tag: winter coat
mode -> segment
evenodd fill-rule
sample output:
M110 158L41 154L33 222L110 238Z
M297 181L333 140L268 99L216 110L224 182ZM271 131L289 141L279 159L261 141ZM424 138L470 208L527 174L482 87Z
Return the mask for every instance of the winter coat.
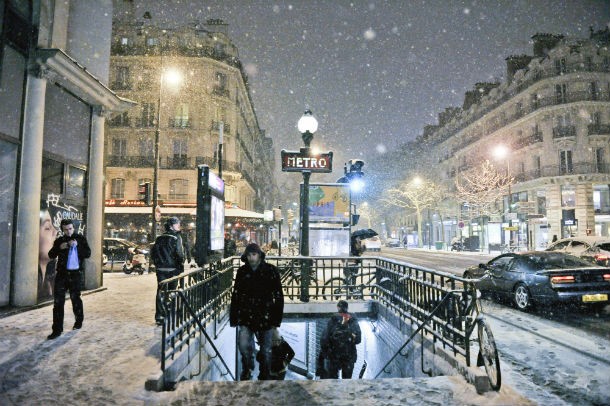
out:
M359 326L357 318L349 313L337 313L331 317L322 335L320 343L322 358L326 358L333 359L334 354L331 348L330 341L331 336L337 326L342 323L348 323L348 326L354 337L354 339L350 345L349 354L349 361L354 363L357 359L357 352L356 345L361 342L361 330Z
M150 253L152 260L158 270L165 270L176 269L180 271L184 270L185 253L182 238L180 233L178 233L169 231L157 237Z
M262 331L280 326L282 320L284 301L280 275L276 267L268 263L263 259L255 272L247 262L237 270L234 283L230 309L230 325L234 327L239 325L248 327L251 331Z
M51 249L49 250L48 255L51 259L57 258L57 264L56 268L57 272L65 272L67 269L67 264L69 251L69 247L65 249L60 248L61 244L66 243L72 240L76 240L77 244L77 249L79 264L79 271L84 271L85 267L85 259L90 257L91 251L86 238L80 234L75 233L69 237L65 235L60 236L55 240Z

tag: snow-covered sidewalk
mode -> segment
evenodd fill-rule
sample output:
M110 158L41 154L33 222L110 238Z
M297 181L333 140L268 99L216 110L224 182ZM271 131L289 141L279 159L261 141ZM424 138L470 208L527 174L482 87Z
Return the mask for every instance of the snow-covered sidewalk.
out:
M475 389L460 377L440 377L429 379L416 379L353 380L347 385L331 381L237 382L185 382L178 384L174 392L151 392L144 389L145 379L159 371L160 336L161 330L154 323L154 302L156 283L155 274L131 275L116 274L104 274L104 289L83 295L85 318L82 330L70 331L74 320L69 299L66 304L64 334L55 340L49 341L45 337L51 332L52 306L46 306L8 315L0 319L0 405L77 405L90 404L101 405L168 404L174 402L182 404L265 405L402 405L406 404L483 405L529 404L527 400L519 396L509 387L503 387L500 393L476 394Z

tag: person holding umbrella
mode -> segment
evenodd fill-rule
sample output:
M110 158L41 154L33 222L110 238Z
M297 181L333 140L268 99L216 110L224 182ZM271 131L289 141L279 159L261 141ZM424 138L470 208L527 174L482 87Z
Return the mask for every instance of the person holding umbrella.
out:
M362 240L379 235L373 229L361 229L353 232L350 239L350 256L355 257L360 257L364 251ZM358 272L358 268L362 260L356 259L351 262L347 262L344 268L344 273L345 279L349 286L351 291L355 282L355 276Z

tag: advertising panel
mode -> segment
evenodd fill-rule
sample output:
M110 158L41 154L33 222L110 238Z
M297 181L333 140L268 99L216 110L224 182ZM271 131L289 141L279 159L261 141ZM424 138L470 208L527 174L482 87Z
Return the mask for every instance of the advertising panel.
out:
M224 249L224 219L225 215L224 200L224 181L211 171L207 165L199 165L198 169L196 233L195 250L195 260L200 265L208 263L211 256L222 256L213 252Z
M309 189L309 216L310 222L350 223L350 193L349 184L310 184Z

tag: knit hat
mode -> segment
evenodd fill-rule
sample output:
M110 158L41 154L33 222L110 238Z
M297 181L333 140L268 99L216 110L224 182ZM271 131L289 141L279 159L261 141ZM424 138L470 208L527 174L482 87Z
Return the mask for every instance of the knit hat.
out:
M171 227L176 224L180 223L180 220L176 217L171 217L167 219L165 223L165 227L166 231L170 231Z
M343 300L340 300L337 304L337 306L339 309L341 313L347 313L348 309L348 305L347 301Z
M251 243L246 246L246 247L241 257L241 261L243 262L247 262L247 254L256 252L260 254L261 258L261 260L264 260L265 256L265 254L259 246L259 245L255 243Z

